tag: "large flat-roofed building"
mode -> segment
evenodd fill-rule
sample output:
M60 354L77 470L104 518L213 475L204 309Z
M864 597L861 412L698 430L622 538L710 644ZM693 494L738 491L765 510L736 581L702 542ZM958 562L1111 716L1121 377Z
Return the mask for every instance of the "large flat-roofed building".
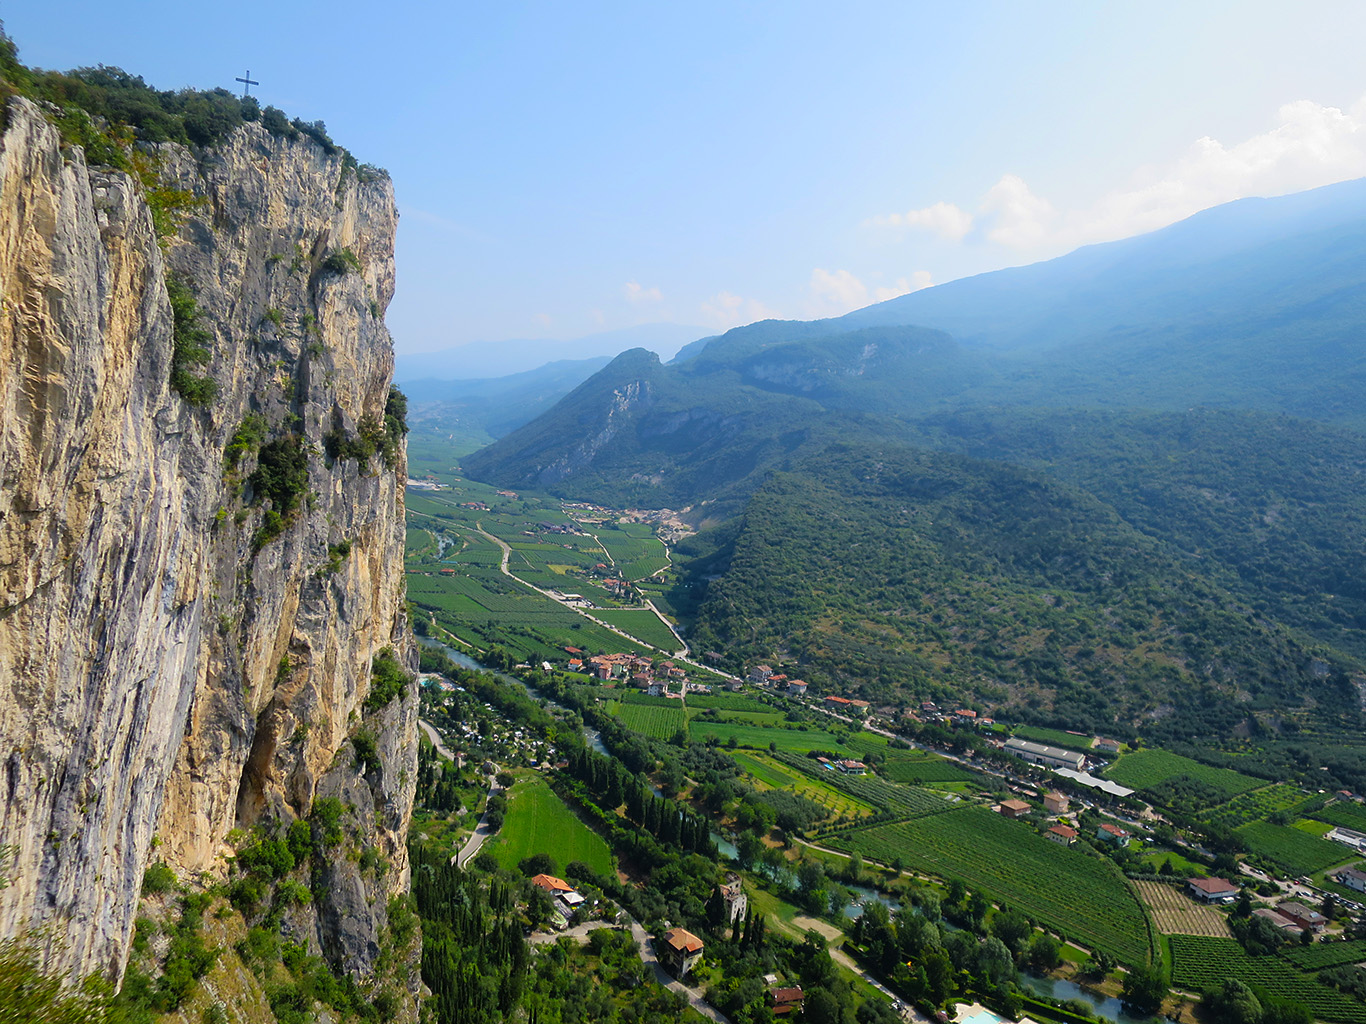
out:
M1006 751L1027 761L1055 768L1064 768L1079 771L1085 766L1085 754L1012 737L1006 741L1004 747Z

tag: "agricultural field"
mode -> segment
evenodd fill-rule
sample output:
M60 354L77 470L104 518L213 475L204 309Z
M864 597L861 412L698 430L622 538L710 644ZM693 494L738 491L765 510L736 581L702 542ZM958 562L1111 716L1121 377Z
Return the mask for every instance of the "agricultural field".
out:
M959 878L970 888L1025 912L1051 929L1063 932L1085 945L1101 949L1125 964L1147 963L1153 952L1148 916L1136 895L1112 863L1048 841L1021 823L1008 820L974 804L933 815L833 834L822 839L823 844L863 855L885 863L897 857L910 868L947 879Z
M642 642L668 652L681 650L680 641L667 626L653 611L645 610L600 610L592 612L593 616L629 634Z
M756 699L732 694L714 694L691 694L687 699L690 706L701 708L714 708L725 711L748 712L763 712L773 710L772 706Z
M779 752L772 757L787 767L849 794L876 807L906 817L940 813L954 808L958 804L945 798L943 794L912 786L892 784L872 774L857 775L829 769L815 760L788 752Z
M691 733L694 742L702 742L713 737L723 744L728 744L731 739L735 740L737 746L755 749L767 749L773 743L777 749L805 753L811 750L825 750L840 751L845 749L833 734L817 729L806 730L751 726L728 722L710 722L700 718L693 722ZM852 756L853 751L846 751L846 756Z
M1172 957L1172 981L1175 986L1195 992L1220 986L1225 979L1234 978L1256 988L1260 988L1284 1000L1305 1005L1317 1020L1349 1024L1366 1024L1366 1005L1320 984L1312 975L1301 971L1285 959L1276 956L1250 957L1233 938L1216 938L1175 935L1170 938Z
M1366 939L1341 942L1318 942L1308 946L1290 947L1280 955L1300 969L1314 971L1366 961Z
M787 790L822 805L832 818L860 818L872 815L877 810L873 806L821 782L807 777L786 767L764 753L746 753L735 751L730 755L748 775L762 788Z
M1276 825L1265 822L1255 822L1235 830L1237 835L1243 840L1250 852L1274 861L1294 876L1309 875L1352 859L1352 854L1345 847L1292 827Z
M784 715L772 710L761 712L725 712L709 708L693 708L689 706L688 713L690 721L699 717L705 722L726 722L754 726L769 727L779 725L786 720Z
M664 544L655 536L652 528L646 524L622 523L613 528L604 528L596 532L597 539L610 555L613 564L621 576L629 581L643 579L668 566L669 562Z
M1320 810L1313 812L1311 816L1321 821L1357 831L1366 832L1366 806L1353 802L1346 802L1340 801L1328 805Z
M673 707L660 707L616 702L608 705L607 710L619 719L623 727L650 737L667 741L680 732L687 733L687 719L682 706L675 702Z
M1228 803L1213 809L1205 815L1207 820L1235 829L1251 822L1263 819L1278 812L1289 811L1315 798L1297 788L1283 783L1278 783L1240 794Z
M1025 725L1015 726L1012 732L1013 737L1082 752L1090 751L1094 736L1079 735L1061 730Z
M902 751L888 749L881 772L888 779L894 782L918 785L923 784L974 782L979 776L940 756L924 751Z
M518 862L535 853L547 853L553 856L560 870L573 861L581 861L602 874L610 874L613 869L610 851L605 841L580 821L543 779L534 776L517 781L511 792L504 824L497 836L486 847L503 867L516 872Z
M1198 903L1185 895L1181 889L1161 882L1136 880L1132 883L1150 912L1158 931L1168 935L1176 934L1215 937L1227 937L1229 933L1224 915L1212 907Z
M409 526L405 531L405 556L411 556L426 553L435 553L437 545L436 539L430 531Z
M1122 756L1104 772L1105 777L1137 790L1147 789L1181 776L1188 776L1203 784L1222 791L1227 798L1267 785L1266 781L1226 769L1211 767L1186 757L1160 749L1146 748Z

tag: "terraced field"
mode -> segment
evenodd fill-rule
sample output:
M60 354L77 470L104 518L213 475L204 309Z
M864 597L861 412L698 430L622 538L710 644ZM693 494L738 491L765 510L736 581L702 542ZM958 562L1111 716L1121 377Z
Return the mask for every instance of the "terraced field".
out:
M781 751L773 755L775 760L795 771L822 782L879 808L901 816L914 816L939 813L954 808L958 803L946 799L943 794L912 786L889 783L873 774L857 775L829 769L816 760Z
M1206 819L1220 824L1228 828L1235 828L1267 817L1272 814L1283 811L1289 811L1313 800L1312 796L1295 787L1280 782L1241 794L1225 804L1213 809L1205 815Z
M898 858L910 868L946 879L961 878L969 888L1020 909L1052 929L1063 932L1083 943L1104 950L1124 964L1147 963L1153 950L1148 918L1140 901L1113 864L1046 840L1023 824L1013 822L974 804L938 814L837 833L821 839L823 844L885 862Z
M1195 992L1218 987L1225 979L1234 978L1250 986L1263 989L1284 1000L1305 1005L1317 1020L1351 1024L1366 1024L1366 1005L1327 987L1283 958L1275 956L1250 957L1233 938L1215 938L1175 935L1170 938L1172 957L1172 981L1175 986Z

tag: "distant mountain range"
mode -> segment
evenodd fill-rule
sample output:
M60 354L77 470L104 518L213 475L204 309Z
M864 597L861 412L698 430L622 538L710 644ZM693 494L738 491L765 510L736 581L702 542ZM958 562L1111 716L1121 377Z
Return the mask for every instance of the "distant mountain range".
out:
M685 325L657 323L604 332L570 340L522 339L493 342L472 342L433 352L396 354L395 381L402 386L418 380L460 381L495 378L532 371L550 363L610 357L636 347L652 350L664 358L671 358L682 346L708 335L707 329Z
M966 696L1016 716L1081 728L1140 731L1169 743L1228 744L1236 736L1315 737L1343 761L1341 777L1366 778L1361 694L1366 693L1366 305L1366 180L1281 198L1233 202L1148 235L1080 250L1049 262L963 279L820 322L760 322L687 345L669 365L642 348L621 354L534 419L462 461L468 475L490 482L639 507L693 507L704 529L677 551L685 575L673 599L698 648L722 651L733 669L758 659L785 665L823 691L861 692L869 700Z

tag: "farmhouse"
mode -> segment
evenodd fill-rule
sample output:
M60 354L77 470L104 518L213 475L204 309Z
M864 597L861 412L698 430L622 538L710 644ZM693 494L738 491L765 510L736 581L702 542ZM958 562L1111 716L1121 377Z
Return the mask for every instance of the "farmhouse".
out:
M691 968L701 959L704 947L701 939L682 928L672 928L662 936L661 960L669 971L678 979L683 979Z
M1206 903L1230 903L1236 899L1240 891L1238 887L1228 880L1220 878L1189 878L1187 882L1187 892L1193 898Z
M1130 832L1116 825L1107 822L1100 825L1097 830L1097 838L1105 842L1121 847L1127 847L1130 841Z
M1321 914L1297 902L1287 901L1279 904L1276 908L1277 912L1302 929L1306 928L1316 932L1322 932L1328 920Z
M1359 892L1366 892L1366 873L1353 868L1348 868L1340 871L1332 876L1334 880L1346 887Z
M766 994L766 1002L774 1016L781 1016L797 1012L801 1009L804 993L800 987L787 987L783 988L771 988Z
M1031 763L1035 763L1055 768L1063 768L1079 771L1083 769L1086 757L1080 753L1012 737L1006 741L1004 747L1006 751Z
M1277 911L1269 908L1258 908L1253 911L1253 915L1267 920L1277 927L1287 931L1294 931L1299 930L1297 925L1292 921Z
M835 695L831 695L824 698L824 703L829 707L836 710L846 710L851 703L848 699Z
M808 685L804 680L794 679L788 682L787 690L787 694L791 696L804 696L807 692Z
M1024 801L1013 799L1008 799L1000 802L999 807L999 813L1009 818L1018 818L1030 811L1030 805Z
M1069 799L1063 794L1057 791L1051 791L1044 794L1043 801L1046 812L1050 814L1062 814L1067 812L1069 808Z
M772 669L769 665L755 665L750 671L748 677L750 682L761 686L767 683L772 675Z
M848 774L861 775L866 774L867 770L867 766L863 762L847 759L838 762L837 765L840 771Z
M1072 845L1079 833L1074 829L1068 826L1062 825L1055 825L1049 829L1045 835L1046 838L1061 845L1068 846Z

